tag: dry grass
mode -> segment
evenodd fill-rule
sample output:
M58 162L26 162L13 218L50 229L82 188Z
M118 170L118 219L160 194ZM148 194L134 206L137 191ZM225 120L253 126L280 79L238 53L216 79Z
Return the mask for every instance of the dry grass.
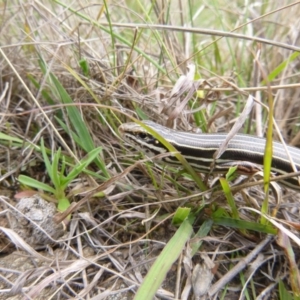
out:
M132 299L152 264L165 246L179 229L170 222L178 207L189 207L194 232L210 223L208 232L190 239L162 285L156 293L158 299L300 299L300 282L297 264L299 257L299 194L290 190L270 192L267 218L273 221L259 232L253 224L259 223L262 204L266 196L259 186L238 188L232 194L240 220L238 225L232 223L233 208L223 192L199 191L196 184L188 174L152 162L134 149L120 140L117 129L121 123L130 121L130 117L152 120L186 130L198 127L207 132L229 131L242 111L250 93L257 102L240 130L264 137L268 124L268 107L274 99L274 137L296 146L300 146L299 119L300 107L299 58L296 50L300 51L299 16L300 2L278 1L235 2L221 1L111 1L103 3L84 1L11 1L0 1L0 137L1 238L0 299L116 299ZM80 168L88 153L98 158ZM37 181L17 183L24 175ZM183 84L178 86L178 77L187 75ZM244 229L247 220L255 230ZM61 211L53 215L53 204ZM196 243L198 248L195 254L190 251ZM208 186L217 179L209 177ZM257 178L245 180L251 184ZM66 180L65 186L58 178ZM189 71L195 65L195 73Z

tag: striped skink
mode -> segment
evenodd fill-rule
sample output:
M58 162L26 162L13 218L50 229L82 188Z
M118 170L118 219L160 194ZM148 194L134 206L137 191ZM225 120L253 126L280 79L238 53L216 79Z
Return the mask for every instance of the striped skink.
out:
M237 166L237 171L241 173L247 173L248 164L261 167L263 164L266 139L244 134L236 134L230 141L226 149L218 159L214 160L214 154L226 138L226 133L200 134L177 131L163 126L151 121L143 121L143 123L155 131L162 137L172 145L182 154L190 165L197 171L207 173L226 173L230 167ZM151 156L168 152L167 148L155 138L145 129L141 126L135 123L126 123L119 126L119 131L122 137L127 141ZM272 172L276 175L282 175L295 172L287 153L288 152L296 168L296 171L300 171L300 149L288 145L286 150L282 144L278 142L273 142ZM283 184L295 190L300 190L298 177L291 177L283 180ZM168 163L174 165L182 165L175 156L167 156L162 159Z

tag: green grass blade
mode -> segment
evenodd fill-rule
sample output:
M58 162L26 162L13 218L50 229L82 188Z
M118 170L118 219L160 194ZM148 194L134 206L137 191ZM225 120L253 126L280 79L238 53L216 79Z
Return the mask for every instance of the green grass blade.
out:
M223 190L228 203L231 208L232 215L234 219L239 219L239 216L237 208L235 202L235 200L230 189L230 187L226 179L225 178L221 178L219 179Z
M23 143L24 141L18 138L14 137L12 137L3 133L0 132L0 142L1 140L5 141L17 143L19 147L20 146L24 144Z
M82 160L81 160L80 164L76 165L70 172L67 177L68 181L72 180L78 176L80 172L81 172L95 159L102 150L102 148L100 147L98 147L89 152L87 157Z
M270 234L277 234L277 230L273 227L270 225L266 225L259 223L255 222L251 222L242 220L238 220L231 218L215 216L212 216L212 220L214 221L214 224L220 225L228 227L236 228L240 230L253 230L253 231L265 233Z
M134 300L152 300L155 295L156 291L158 290L166 276L167 273L173 264L179 256L184 248L186 243L189 239L193 231L189 220L187 218L181 225L178 229L175 234L170 240L154 263L150 269L144 280L144 281L138 290Z
M59 120L61 119L56 118L57 121L60 125L72 138L80 147L84 149L84 141L74 132L70 130L69 129L63 121ZM110 177L108 172L107 171L105 165L104 161L103 163L99 158L96 158L95 162L99 168L103 173L106 179ZM92 151L95 147L94 148L88 151L86 152L88 152Z
M69 199L65 197L62 197L58 199L57 211L58 210L60 212L64 212L65 210L69 208L70 204L70 203Z
M65 106L72 125L79 138L81 147L87 152L92 151L95 147L93 140L85 124L77 107L75 106ZM74 103L69 95L55 75L50 72L49 74L50 80L62 103L67 104L72 104ZM106 169L103 163L99 159L98 158L96 162L99 168L100 168L107 178L109 178L109 174ZM46 74L47 67L44 61L40 57L40 64L42 71Z
M93 141L87 128L84 122L81 117L81 115L77 107L75 106L67 106L66 109L72 125L79 137L82 142L83 149L88 152L95 148ZM63 104L72 104L74 103L69 95L55 75L49 72L49 76L52 86ZM47 72L47 66L41 57L40 59L40 66L44 74L48 73Z
M298 260L296 259L296 255L289 237L282 231L280 230L278 234L278 237L277 241L278 245L282 247L285 253L289 263L289 271L290 283L293 291L293 295L299 299L300 297L300 277Z
M288 291L285 287L285 286L282 280L279 280L279 297L280 295L279 299L284 300L295 300L294 298Z
M59 169L59 164L60 154L61 152L60 147L54 155L52 163L51 174L49 174L53 182L53 184L55 187L57 189L61 187L61 177L63 177L63 175Z
M300 54L300 52L294 52L285 60L276 67L267 77L267 81L265 80L262 81L260 85L264 85L268 82L270 82L274 80L277 76L285 70L289 63L290 63L296 59Z
M42 88L41 93L43 97L47 102L50 105L55 105L55 102L48 92L47 90L43 89ZM35 87L36 88L39 90L41 87L37 80L30 74L27 75L28 78Z
M174 216L172 220L172 224L176 225L181 224L182 224L183 221L188 218L189 214L190 214L191 208L183 207L178 207L176 211Z
M85 77L89 77L90 73L90 69L88 61L84 58L82 58L78 63L81 69L83 74Z
M75 105L73 106L67 106L66 109L68 111L68 115L75 130L79 137L82 141L82 144L84 148L84 150L88 152L95 148L94 145L93 141L87 128L85 124L77 107ZM59 95L62 102L62 103L66 104L70 104L74 103L69 95L56 77L52 74L50 74L50 76Z
M265 198L262 204L262 208L261 209L262 214L268 214L269 191L270 179L271 174L271 170L273 151L273 120L274 104L273 97L271 93L271 91L269 91L269 102L268 100L269 106L269 115L267 132L265 149L264 154L264 184ZM263 217L262 216L261 221L262 224L266 224L267 220Z
M192 256L194 256L201 246L203 242L203 238L207 236L210 231L213 224L213 222L210 218L209 220L205 220L201 226L198 231L193 237L191 242L190 245L192 249Z
M46 149L44 145L44 141L42 137L41 140L41 145L40 149L43 157L47 172L50 177L52 182L53 182L52 173L52 166L48 157L47 152L46 154Z
M45 191L53 194L55 193L55 189L54 189L50 186L34 179L30 177L23 175L19 175L18 179L20 183L24 184L25 185L29 186L33 188Z

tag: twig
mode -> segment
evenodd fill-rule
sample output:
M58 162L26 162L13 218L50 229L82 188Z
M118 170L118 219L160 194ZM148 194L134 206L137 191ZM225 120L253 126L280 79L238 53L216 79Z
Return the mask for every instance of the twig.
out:
M256 248L254 248L252 252L247 255L244 259L241 259L239 263L234 267L224 276L213 285L212 285L208 294L211 297L219 291L223 287L229 282L240 272L251 262L258 253L260 253L263 248L270 242L273 237L272 235L268 235L260 244L258 244Z

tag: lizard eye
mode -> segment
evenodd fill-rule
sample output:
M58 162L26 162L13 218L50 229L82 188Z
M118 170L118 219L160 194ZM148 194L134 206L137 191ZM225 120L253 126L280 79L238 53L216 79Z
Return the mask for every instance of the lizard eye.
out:
M144 140L146 139L148 135L147 134L142 132L141 134L140 132L138 136L140 136L138 137Z

